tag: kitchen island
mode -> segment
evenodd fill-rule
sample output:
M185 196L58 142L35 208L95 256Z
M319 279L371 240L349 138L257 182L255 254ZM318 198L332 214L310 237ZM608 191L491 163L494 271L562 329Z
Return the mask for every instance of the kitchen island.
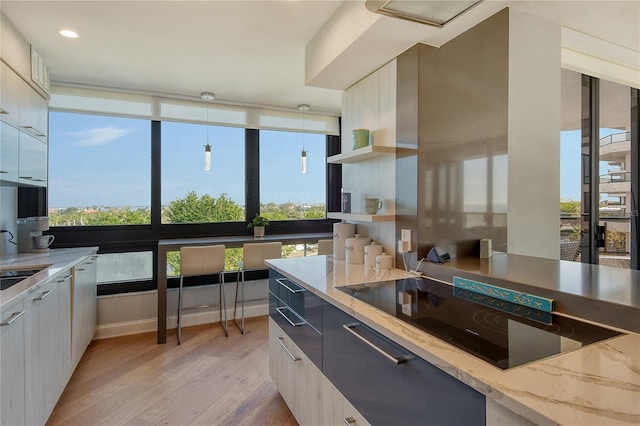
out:
M511 425L516 419L521 423L589 425L640 424L640 335L624 330L625 334L566 353L507 370L501 370L399 319L335 288L350 284L377 282L412 276L404 271L395 270L379 274L361 265L351 265L328 256L316 256L304 258L267 260L268 266L354 318L417 355L486 397L486 424L495 424L501 421Z

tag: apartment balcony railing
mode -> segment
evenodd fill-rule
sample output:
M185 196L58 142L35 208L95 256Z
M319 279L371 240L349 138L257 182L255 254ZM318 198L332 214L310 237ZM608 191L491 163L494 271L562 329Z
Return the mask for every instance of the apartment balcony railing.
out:
M623 132L619 133L613 134L600 139L600 146L601 148L610 144L619 143L629 141L631 136L630 132Z
M619 163L625 161L625 157L629 154L631 149L630 136L630 132L623 132L616 134L610 135L601 139L599 151L601 160L611 163Z

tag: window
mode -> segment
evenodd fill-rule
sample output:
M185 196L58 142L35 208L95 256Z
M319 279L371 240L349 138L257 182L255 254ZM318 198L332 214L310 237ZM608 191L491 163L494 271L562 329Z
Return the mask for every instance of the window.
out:
M51 226L121 225L150 224L150 187L151 165L150 120L60 112L50 112L49 162L49 214Z
M260 214L272 220L324 219L326 215L326 135L262 130L260 134ZM301 156L303 149L306 153L307 163L307 173L301 173Z
M161 127L162 151L162 223L194 223L241 222L245 220L244 202L245 194L244 129L227 127L171 122L163 122ZM205 171L204 151L208 140L211 147L211 170Z
M50 172L48 189L43 190L48 199L51 230L59 247L98 246L100 251L98 295L154 289L156 284L156 272L153 261L159 239L248 234L246 218L260 212L275 221L270 229L276 233L329 232L333 223L326 219L327 187L331 185L332 193L339 194L339 180L327 178L326 152L329 146L340 146L339 138L326 136L338 134L338 119L329 116L309 115L303 123L299 113L246 108L149 96L57 87L50 103ZM283 248L283 256L300 256L316 253L317 249L308 243ZM225 271L236 272L242 248L227 248ZM167 273L171 276L179 273L179 253L170 253ZM41 198L23 196L29 212L39 208ZM300 154L303 148L307 151L308 174L301 174ZM211 145L211 171L205 171L205 144ZM245 184L260 181L260 185Z

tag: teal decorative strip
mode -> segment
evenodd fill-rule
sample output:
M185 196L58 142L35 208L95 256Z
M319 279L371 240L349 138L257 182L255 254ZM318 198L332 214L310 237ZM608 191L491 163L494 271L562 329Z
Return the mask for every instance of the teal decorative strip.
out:
M547 312L553 312L553 299L545 298L517 291L511 290L488 284L479 282L465 278L454 276L453 283L455 287L460 288L510 302L520 305Z

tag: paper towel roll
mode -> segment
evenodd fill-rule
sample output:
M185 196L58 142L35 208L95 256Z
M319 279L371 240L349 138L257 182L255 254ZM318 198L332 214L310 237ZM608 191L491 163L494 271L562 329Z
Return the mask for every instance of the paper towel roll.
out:
M334 258L344 260L345 258L345 247L346 239L355 236L355 224L346 223L345 221L340 223L335 223L333 226L333 250Z
M346 264L364 264L364 247L370 242L370 238L362 238L356 233L354 238L346 238L345 249Z
M376 263L376 257L382 253L383 249L381 245L374 243L376 242L371 242L371 244L366 245L364 248L364 261L365 267L375 267Z

